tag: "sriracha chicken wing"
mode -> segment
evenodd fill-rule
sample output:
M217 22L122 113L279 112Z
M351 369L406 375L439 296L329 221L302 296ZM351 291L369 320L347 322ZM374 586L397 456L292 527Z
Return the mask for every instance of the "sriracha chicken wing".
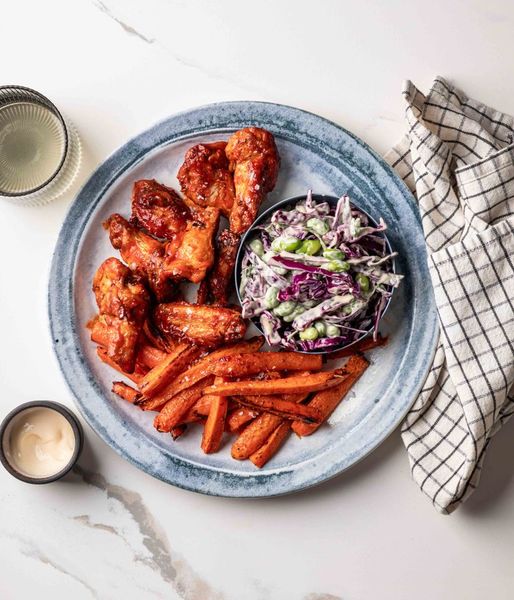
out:
M122 370L132 374L135 365L137 341L148 312L149 300L149 295L140 277L115 258L108 258L98 269L93 280L93 288L100 314L91 323L91 337L105 347L109 357L120 366Z
M186 279L194 283L198 283L203 280L214 261L214 237L217 231L219 223L219 209L212 207L208 207L193 211L192 218L188 223L186 230L177 235L174 239L166 244L166 255L163 265L169 277L176 279Z
M170 240L177 234L186 229L188 222L191 218L191 212L189 208L174 190L163 185L154 180L139 180L134 183L132 197L132 213L131 222L142 227L152 235L159 238Z
M235 198L229 218L231 232L241 235L248 229L255 219L261 203L265 197L275 186L280 164L280 159L273 135L262 128L250 127L238 131L229 138L226 148L226 154L230 162L230 168L234 174Z
M201 306L184 302L174 302L176 303L160 304L154 311L154 322L157 327L164 335L173 338L179 337L199 346L210 348L242 339L246 331L246 325L239 312L233 309L211 306Z
M229 287L233 272L240 240L240 236L226 229L221 232L218 238L217 249L217 260L208 275L206 280L207 294L213 304L224 306L228 305L229 293Z
M181 189L185 196L200 206L209 206L218 207L224 216L228 217L234 201L234 184L232 175L229 169L229 163L225 152L226 142L213 142L215 143L199 144L187 150L184 161L178 173L177 177L181 185Z
M176 290L167 273L163 269L166 248L165 244L143 232L130 223L119 214L114 214L103 224L109 233L110 240L114 248L118 249L123 259L131 270L144 276L147 280L158 301L164 301L172 298Z

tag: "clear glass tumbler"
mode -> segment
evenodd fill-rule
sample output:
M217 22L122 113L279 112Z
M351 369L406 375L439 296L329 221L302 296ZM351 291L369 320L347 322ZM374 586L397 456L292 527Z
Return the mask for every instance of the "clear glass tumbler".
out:
M0 87L0 199L10 201L17 204L29 206L45 204L58 197L70 187L78 172L81 160L81 148L79 136L72 124L66 121L53 103L37 91L25 87L12 85Z

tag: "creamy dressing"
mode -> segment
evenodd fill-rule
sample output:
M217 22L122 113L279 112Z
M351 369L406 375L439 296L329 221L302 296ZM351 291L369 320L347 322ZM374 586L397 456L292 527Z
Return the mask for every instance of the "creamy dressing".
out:
M75 437L72 427L65 417L55 410L45 407L37 407L21 412L12 422L7 442L7 452L12 466L26 476L37 478L49 477L61 471L71 460L74 452L75 444Z

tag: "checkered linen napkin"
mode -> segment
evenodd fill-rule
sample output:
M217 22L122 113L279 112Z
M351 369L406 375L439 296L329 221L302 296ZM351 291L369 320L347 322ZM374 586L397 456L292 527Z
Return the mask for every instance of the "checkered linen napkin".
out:
M402 426L402 437L408 452L413 477L440 513L449 514L463 502L477 486L486 450L492 437L514 411L514 119L473 100L441 78L437 78L426 98L409 80L404 88L408 134L385 158L413 191L419 206L428 253L428 259L440 324L440 337L434 360L423 388Z

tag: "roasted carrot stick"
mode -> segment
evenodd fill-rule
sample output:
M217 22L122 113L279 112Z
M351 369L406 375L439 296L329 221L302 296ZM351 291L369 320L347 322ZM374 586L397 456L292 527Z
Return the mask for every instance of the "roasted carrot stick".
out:
M239 435L233 444L231 450L232 457L237 460L244 460L248 458L259 449L278 426L284 422L283 418L277 415L266 412L259 415L250 423L244 429ZM291 399L298 403L303 401L308 395L303 394Z
M201 446L202 450L207 454L217 452L219 449L224 431L229 399L225 396L211 396L210 411L204 427Z
M351 357L346 364L345 367L347 374L338 385L332 388L318 392L309 403L308 406L316 407L322 413L322 421L312 424L296 421L292 424L292 430L299 436L306 436L311 434L316 431L320 424L326 420L344 397L368 367L369 363L363 356L358 354Z
M200 398L205 387L213 381L213 375L208 377L183 390L173 398L167 402L159 414L155 418L154 423L154 427L161 432L168 432L174 427L182 423L184 417L197 400Z
M181 373L186 370L189 366L200 354L201 350L194 346L188 346L185 342L177 345L171 353L167 354L164 360L156 366L143 377L140 382L140 389L146 398L151 398L161 389Z
M137 360L151 369L156 366L166 358L167 353L155 347L148 344L142 344L139 349Z
M141 376L135 373L131 374L124 372L108 355L106 350L103 347L99 346L97 348L97 354L102 361L135 383L138 384L141 378Z
M177 440L187 429L187 425L185 424L181 424L176 426L170 431L173 440Z
M223 377L245 377L262 372L291 371L300 371L304 370L315 371L319 371L322 367L322 359L321 355L311 355L292 352L259 352L245 355L238 354L221 358L215 366L213 370L214 374Z
M337 385L340 377L340 370L315 373L307 375L296 375L275 380L254 380L226 381L212 386L205 390L205 394L234 395L260 395L294 393L304 393L316 391Z
M245 406L264 412L275 414L286 419L290 419L304 421L308 423L318 423L322 418L322 413L315 407L300 404L287 400L283 400L281 396L238 396L233 399Z
M199 360L193 365L165 387L152 398L143 398L139 405L145 410L155 410L159 408L173 397L173 396L211 374L213 365L222 357L232 353L253 352L262 346L263 341L263 337L257 337L250 340L236 343L219 349L207 355Z
M129 402L132 403L139 397L139 392L135 389L125 383L121 381L113 382L112 391L120 397Z
M229 413L226 422L226 428L228 432L234 433L238 431L242 427L257 417L260 413L254 409L243 406L240 406Z
M388 337L383 337L379 334L375 341L372 336L366 338L348 347L332 353L328 355L328 359L337 359L351 356L358 353L367 351L386 345L388 341Z
M277 427L262 446L254 453L249 457L252 463L259 468L262 468L272 457L278 450L290 433L290 425L288 422L284 422Z

